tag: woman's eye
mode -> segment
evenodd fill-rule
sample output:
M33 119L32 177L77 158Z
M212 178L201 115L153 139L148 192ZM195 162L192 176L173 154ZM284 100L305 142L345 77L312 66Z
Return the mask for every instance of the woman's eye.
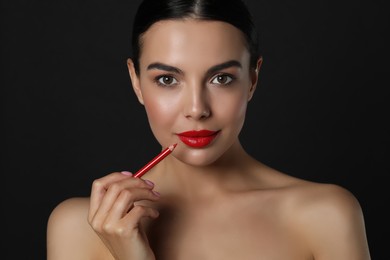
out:
M212 79L212 83L215 84L226 85L232 82L233 81L233 77L225 74L222 74L218 75Z
M164 76L160 76L157 78L157 82L159 85L168 86L173 85L178 83L178 82L174 77L165 75Z

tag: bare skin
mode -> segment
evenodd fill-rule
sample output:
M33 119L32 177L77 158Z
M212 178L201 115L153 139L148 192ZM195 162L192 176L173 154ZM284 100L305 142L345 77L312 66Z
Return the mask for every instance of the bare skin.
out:
M249 55L241 32L230 25L222 22L189 20L165 21L156 23L145 33L140 65L140 75L135 73L132 61L127 61L134 90L141 104L145 106L153 133L163 148L178 142L177 149L142 178L149 180L137 179L123 173L115 172L94 181L90 198L73 198L63 202L55 208L48 221L48 260L109 259L168 259L205 260L209 259L336 260L370 260L365 231L363 214L356 198L348 191L337 185L309 182L282 173L259 162L246 153L239 141L238 135L244 122L246 107L255 90L262 60L259 59L256 70L249 69ZM192 129L208 129L221 131L218 136L209 146L202 148L190 147L180 142L177 133ZM216 65L228 64L231 60L236 62L213 71ZM158 64L170 65L168 70L166 66L154 66Z

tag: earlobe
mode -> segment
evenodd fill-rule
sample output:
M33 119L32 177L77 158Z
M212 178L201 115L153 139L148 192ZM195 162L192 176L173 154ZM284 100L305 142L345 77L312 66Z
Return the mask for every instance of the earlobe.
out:
M143 106L144 102L140 86L139 78L135 70L134 64L132 60L129 57L127 60L127 65L131 81L132 86L135 93L139 101Z
M259 72L262 64L263 58L261 57L259 57L258 61L257 59L257 64L255 69L251 71L251 86L249 92L248 98L248 102L250 101L253 96L254 93L258 82Z

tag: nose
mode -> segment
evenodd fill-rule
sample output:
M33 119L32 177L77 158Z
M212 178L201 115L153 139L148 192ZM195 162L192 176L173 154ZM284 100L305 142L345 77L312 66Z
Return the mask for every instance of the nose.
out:
M202 87L198 86L196 87L190 87L187 92L186 95L184 110L184 115L185 113L186 118L197 120L203 120L210 117L211 116L211 112L209 104L209 95L207 94L207 90Z

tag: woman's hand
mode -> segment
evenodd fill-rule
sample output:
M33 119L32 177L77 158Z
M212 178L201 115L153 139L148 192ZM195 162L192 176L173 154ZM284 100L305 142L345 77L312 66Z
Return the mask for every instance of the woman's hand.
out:
M94 181L92 187L88 221L91 226L99 236L115 258L119 260L132 259L140 260L147 259L156 259L150 247L145 233L140 222L143 217L157 218L159 214L157 210L147 206L143 206L136 203L137 201L144 200L155 201L159 199L159 194L153 190L154 184L147 180L143 180L139 178L133 178L131 173L127 172L115 172Z

